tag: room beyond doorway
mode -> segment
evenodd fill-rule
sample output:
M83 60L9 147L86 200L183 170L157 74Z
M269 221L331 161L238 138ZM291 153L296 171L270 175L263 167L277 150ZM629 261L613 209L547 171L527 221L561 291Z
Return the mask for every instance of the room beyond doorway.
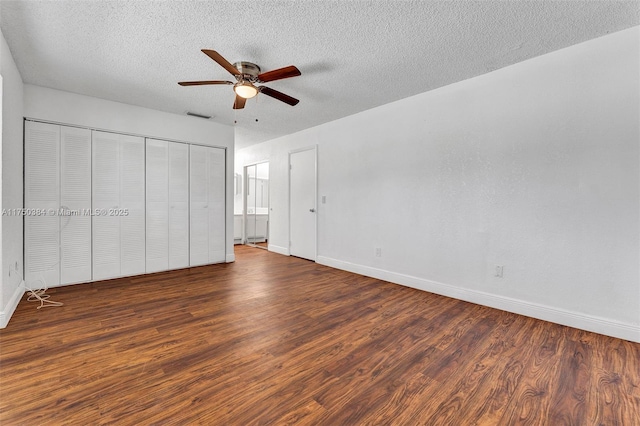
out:
M244 216L244 235L243 242L247 245L264 249L268 249L269 231L269 162L262 162L251 165L245 166L244 171Z

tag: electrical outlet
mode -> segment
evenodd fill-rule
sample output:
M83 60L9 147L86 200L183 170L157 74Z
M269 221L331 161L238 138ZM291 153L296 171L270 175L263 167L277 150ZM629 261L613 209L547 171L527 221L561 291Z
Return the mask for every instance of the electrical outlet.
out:
M380 247L376 247L375 250L375 256L377 257L381 257L381 249Z
M15 264L13 263L9 265L9 277L13 276L12 275L12 272L14 272L18 273L18 263L16 260Z
M504 266L502 265L495 265L495 269L494 276L497 278L503 278L504 272Z

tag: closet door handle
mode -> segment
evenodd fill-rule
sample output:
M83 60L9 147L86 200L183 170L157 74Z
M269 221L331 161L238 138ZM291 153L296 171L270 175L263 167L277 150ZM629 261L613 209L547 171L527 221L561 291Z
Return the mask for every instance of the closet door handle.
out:
M315 208L311 208L309 211L313 213L317 210L313 209Z

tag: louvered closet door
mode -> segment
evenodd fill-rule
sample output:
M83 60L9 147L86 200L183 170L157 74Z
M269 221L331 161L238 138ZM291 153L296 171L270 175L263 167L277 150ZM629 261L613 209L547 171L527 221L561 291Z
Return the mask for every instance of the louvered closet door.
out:
M60 277L61 284L67 284L80 282L91 281L92 277L91 216L80 212L87 211L91 208L91 130L61 126L60 131L61 138L60 175L61 182L60 189L60 204L63 209L79 213L60 217L61 260Z
M59 224L59 218L53 214L48 214L50 209L55 211L59 209L60 177L59 163L60 153L60 127L55 125L26 121L25 126L25 204L28 213L34 213L36 208L41 212L47 212L47 215L26 215L24 220L25 232L25 279L27 287L33 289L59 285L60 281Z
M163 271L169 269L169 142L151 139L146 139L146 272L152 272Z
M190 179L190 265L193 266L208 264L209 252L208 200L207 181L207 148L202 146L190 145L190 165L189 169Z
M190 262L192 266L210 263L223 262L225 258L225 154L223 149L191 145L190 154Z
M92 131L92 207L94 212L103 210L107 212L120 204L120 146L119 135L105 132ZM93 228L93 280L99 280L121 276L120 251L121 253L120 222L120 217L99 214L92 217Z
M119 209L128 209L128 215L120 216L121 236L121 272L123 276L141 274L145 273L145 147L144 138L124 135L120 135L120 158L121 170L120 191L121 195Z
M169 152L169 269L189 267L189 146L186 144L168 142Z
M92 131L92 156L93 210L98 213L93 218L93 279L97 280L144 273L145 269L145 147L144 138L98 131Z
M208 181L207 188L208 192L209 252L209 263L225 262L225 236L226 232L225 215L225 150L216 148L209 148L207 153L208 161Z

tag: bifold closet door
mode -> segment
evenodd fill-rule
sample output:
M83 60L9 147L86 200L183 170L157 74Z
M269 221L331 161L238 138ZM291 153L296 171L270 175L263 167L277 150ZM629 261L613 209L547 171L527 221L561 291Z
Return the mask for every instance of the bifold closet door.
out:
M169 269L169 142L160 140L146 139L146 272L164 271Z
M190 254L190 265L194 266L225 261L225 154L223 149L191 145L190 150Z
M91 260L91 219L89 212L91 205L91 132L86 129L27 121L25 127L25 204L27 208L25 220L26 283L31 288L37 288L88 281L92 279Z
M91 217L88 213L91 207L91 130L85 129L61 126L60 131L60 206L62 210L71 213L67 215L62 215L59 219L61 245L60 270L60 284L67 284L90 281L92 277Z
M147 188L146 201L146 244L147 272L154 272L185 267L189 266L189 147L185 144L152 139L146 139L146 184Z
M93 219L93 279L97 280L144 273L145 269L145 149L144 138L98 131L92 131L92 153Z
M224 262L226 258L225 249L226 224L225 217L225 153L224 149L214 148L210 148L207 154L209 175L208 190L209 209L208 213L209 231L209 263L215 263Z
M60 182L60 126L56 125L26 121L25 126L25 214L24 222L25 230L25 279L27 287L35 289L47 286L56 286L60 284L60 238L59 217L53 213L59 210Z
M121 196L120 209L128 212L120 217L121 231L121 275L127 276L145 273L145 173L144 167L145 163L145 152L144 139L140 137L121 135L120 140L121 183L120 190Z
M169 269L185 268L189 266L189 146L186 144L169 142Z

